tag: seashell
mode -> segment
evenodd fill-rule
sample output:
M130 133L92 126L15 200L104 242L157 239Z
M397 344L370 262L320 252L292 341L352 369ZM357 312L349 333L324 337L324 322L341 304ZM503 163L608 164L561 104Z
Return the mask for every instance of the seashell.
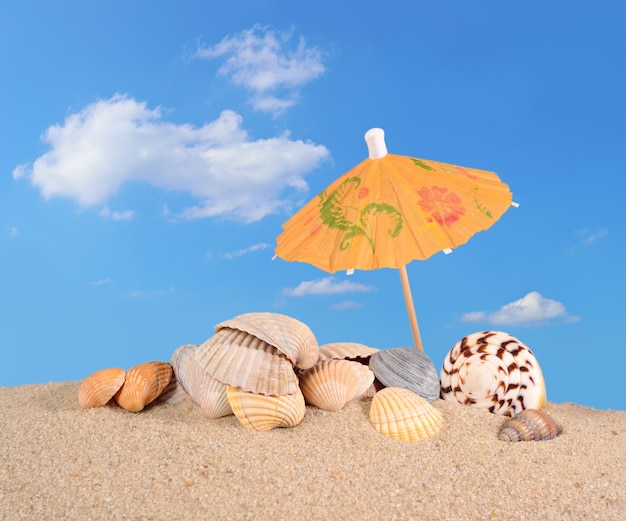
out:
M441 397L446 400L453 401L488 410L493 413L512 416L525 409L539 409L544 405L546 397L545 383L540 367L531 350L516 338L507 333L496 331L484 331L467 336L454 345L445 358L440 376L441 384Z
M259 431L266 431L275 428L294 427L302 421L306 409L304 397L299 388L296 393L282 396L269 396L247 392L235 387L227 386L227 392L228 400L235 415L244 426Z
M306 402L319 408L330 411L336 411L340 409L349 401L359 397L365 393L373 383L374 375L368 367L358 362L346 360L330 360L319 362L314 366L299 375L301 389Z
M412 347L400 347L390 349L380 350L372 355L369 362L369 366L376 378L386 387L401 387L409 390L421 396L430 402L439 399L440 387L438 374L430 358L422 351Z
M81 383L78 393L78 403L80 407L84 409L98 407L102 406L108 403L123 385L125 378L125 373L124 369L118 368L110 368L97 371L89 376Z
M319 349L317 341L311 329L304 323L294 318L281 314L266 312L256 312L243 314L215 325L215 333L224 328L236 329L248 333L273 346L286 356L298 369L307 369L311 367L317 362L319 355Z
M233 414L226 395L226 384L220 382L203 369L195 355L198 346L194 344L187 344L176 349L172 356L172 364L176 378L180 385L188 396L198 405L208 418L217 418Z
M175 377L172 378L167 386L160 395L156 398L155 403L164 404L176 404L190 398L188 394L184 390Z
M363 344L351 342L336 342L334 343L328 343L319 347L319 357L318 362L331 359L345 359L368 363L371 355L380 350L376 348L370 347Z
M382 434L392 439L403 441L415 441L433 436L439 432L443 426L444 422L442 413L421 396L406 389L397 387L387 387L375 393L370 408L370 420L375 429Z
M539 441L552 439L558 436L562 431L562 426L547 413L545 411L534 409L525 409L517 414L512 418L504 422L498 434L498 438L502 441L514 442L519 441Z
M139 412L147 405L153 401L160 395L170 382L173 372L172 366L167 362L154 361L140 364L133 367L126 372L126 378L124 384L114 397L117 403L122 407L131 412Z
M214 378L221 382L256 394L275 395L294 394L298 388L298 380L290 361L274 347L262 340L246 332L235 329L223 328L195 350L195 357L202 369Z

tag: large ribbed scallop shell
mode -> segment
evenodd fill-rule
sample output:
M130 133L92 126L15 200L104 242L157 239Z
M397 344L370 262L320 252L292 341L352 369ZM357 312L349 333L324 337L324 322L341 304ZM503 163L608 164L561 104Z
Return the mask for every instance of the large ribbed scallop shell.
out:
M346 360L331 360L323 360L299 375L301 389L307 403L329 411L336 411L340 409L349 401L359 397L365 393L374 381L374 375L368 367L358 362Z
M268 395L282 395L295 393L298 387L298 380L290 361L273 346L247 332L228 328L222 328L195 350L195 357L203 370L222 383L241 388L246 391Z
M172 356L172 363L175 375L179 383L192 400L199 405L206 416L210 418L217 418L233 414L226 395L226 384L220 382L203 369L195 355L198 346L194 344L187 344L176 349Z
M378 351L378 349L363 344L352 342L335 342L325 344L319 347L319 357L318 362L331 359L343 359L359 361L363 360L365 363L371 356L371 355Z
M125 379L125 371L121 368L110 368L101 370L95 372L83 380L79 388L78 395L78 403L80 407L84 409L102 406L109 402L122 386Z
M498 437L501 441L507 441L511 442L522 441L539 441L552 439L561 434L562 430L561 425L543 410L529 409L525 409L517 414L512 418L504 422L499 432Z
M429 357L421 350L410 347L399 347L390 349L380 350L372 355L369 362L369 366L377 379L386 387L401 387L409 390L421 396L430 402L439 398L440 386L438 375L434 365Z
M440 376L442 398L479 408L487 409L494 413L511 416L525 409L539 409L545 404L546 394L544 379L539 365L532 351L516 338L507 333L495 331L484 331L467 336L454 345L445 358Z
M240 315L215 325L215 333L224 328L236 329L253 335L279 350L299 369L307 369L311 367L317 362L319 355L319 349L317 341L311 329L304 323L294 318L285 315L267 312L254 312Z
M379 391L374 395L370 408L370 421L377 431L392 439L403 441L415 441L433 436L439 432L443 426L444 421L442 413L422 397L404 388L388 387Z
M299 388L295 394L279 396L268 396L247 392L235 387L227 386L227 392L228 400L235 415L244 426L259 431L267 431L274 428L294 427L302 421L306 409L304 397Z
M114 397L117 403L122 407L131 412L139 412L147 405L153 401L160 395L170 382L173 372L172 365L166 362L154 361L140 364L135 366L127 371L124 384Z

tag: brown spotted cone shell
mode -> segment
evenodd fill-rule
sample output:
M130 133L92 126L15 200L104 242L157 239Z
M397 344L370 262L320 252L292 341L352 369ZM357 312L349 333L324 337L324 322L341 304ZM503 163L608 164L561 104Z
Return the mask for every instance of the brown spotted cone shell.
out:
M498 438L502 441L514 442L521 441L537 441L553 439L562 433L562 426L545 411L533 409L526 409L505 422L502 426L498 434Z
M446 400L484 409L497 414L512 416L525 409L540 409L546 401L545 384L541 369L532 351L518 339L507 333L496 331L483 331L466 336L454 345L445 357L440 375L441 397Z
M123 385L125 380L125 370L121 368L110 368L97 371L89 376L81 383L78 393L78 403L81 408L85 409L89 408L100 407L108 403Z
M126 378L124 384L115 396L116 402L122 407L131 412L139 412L147 405L156 399L164 390L168 385L172 377L173 373L172 365L167 362L154 361L140 364L133 367L126 372Z

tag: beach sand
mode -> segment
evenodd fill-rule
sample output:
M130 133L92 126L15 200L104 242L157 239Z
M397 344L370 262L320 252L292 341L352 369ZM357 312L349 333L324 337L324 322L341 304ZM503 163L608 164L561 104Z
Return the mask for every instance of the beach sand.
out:
M571 404L547 404L545 409L563 425L563 434L552 441L509 443L497 440L497 431L505 418L483 411L442 401L433 402L447 422L435 438L410 443L390 440L373 429L368 416L371 399L351 402L338 412L327 412L308 405L304 421L295 428L258 432L244 428L234 416L208 420L189 398L177 404L152 404L140 413L130 413L114 405L82 411L77 404L78 381L0 388L0 519L127 520L383 520L626 520L626 411L603 411Z

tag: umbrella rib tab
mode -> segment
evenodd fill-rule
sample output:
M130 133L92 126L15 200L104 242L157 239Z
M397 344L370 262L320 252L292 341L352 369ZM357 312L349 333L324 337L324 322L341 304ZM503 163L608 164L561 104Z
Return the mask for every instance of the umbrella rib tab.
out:
M384 130L379 128L372 128L366 132L365 136L365 140L367 144L369 156L369 159L379 159L387 155L388 153L384 138Z
M409 283L406 265L404 265L399 268L400 277L406 305L409 317L414 343L416 348L423 351L423 348L419 331L414 305Z

